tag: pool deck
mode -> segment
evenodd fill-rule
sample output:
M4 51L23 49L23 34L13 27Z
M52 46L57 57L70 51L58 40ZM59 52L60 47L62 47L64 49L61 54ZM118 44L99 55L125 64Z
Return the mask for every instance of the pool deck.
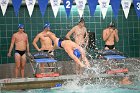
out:
M76 78L80 78L81 80L84 79L89 79L93 78L92 79L101 77L102 78L118 77L122 77L127 76L124 74L115 74L117 75L113 74L100 74L98 75L92 75L88 76L80 75L63 75L56 77L51 77L35 78L12 78L0 79L0 89L3 90L15 90L28 89L43 88L47 88L58 87L62 85L65 81L70 80L75 80ZM133 76L137 74L138 73L130 72L127 75L128 76Z

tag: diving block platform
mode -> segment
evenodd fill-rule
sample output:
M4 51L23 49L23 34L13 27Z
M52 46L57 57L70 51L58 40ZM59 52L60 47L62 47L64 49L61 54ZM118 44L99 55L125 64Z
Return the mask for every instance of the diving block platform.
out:
M107 55L103 57L107 60L113 60L111 59L117 60L121 60L126 58L126 57L119 55Z
M54 59L52 55L51 55L47 52L39 51L41 52L38 52L27 55L27 57L31 65L33 71L33 75L38 78L45 77L54 77L59 76L59 73L57 73L57 69L61 68L57 66L57 63L58 61ZM45 66L44 69L49 69L50 71L51 72L55 72L53 73L49 73L49 74L44 72L43 74L38 73L39 68L40 70L40 64L42 63L46 64L49 66ZM52 65L50 65L51 62Z
M98 58L100 59L107 60L106 62L108 62L108 66L106 71L104 71L108 74L115 74L124 73L128 73L128 68L123 64L125 64L123 60L123 59L127 59L126 58L123 54L123 53L117 50L113 49L111 50L101 50L97 53L99 54Z
M111 50L101 50L97 52L99 56L98 55L99 60L100 58L103 59L101 58L108 60L121 60L126 58L123 54L123 53L115 49Z
M58 61L52 58L43 58L41 59L34 59L36 63L42 63L46 62L49 63L53 62L57 62Z

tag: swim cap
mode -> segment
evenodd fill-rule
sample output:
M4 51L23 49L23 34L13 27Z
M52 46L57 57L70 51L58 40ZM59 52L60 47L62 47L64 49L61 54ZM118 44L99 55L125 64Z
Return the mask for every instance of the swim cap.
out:
M23 24L19 24L18 27L19 28L24 28L24 25Z
M81 22L85 22L83 17L81 17L79 23Z
M48 21L44 26L44 30L46 28L50 28L50 23Z
M115 23L114 22L110 22L109 27L115 27Z
M81 56L81 54L79 50L77 49L75 49L74 52L73 52L76 57L80 58Z

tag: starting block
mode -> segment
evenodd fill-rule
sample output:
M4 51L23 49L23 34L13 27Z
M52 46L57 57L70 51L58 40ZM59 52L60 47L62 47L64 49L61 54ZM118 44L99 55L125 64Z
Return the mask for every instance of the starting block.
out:
M119 55L108 55L104 56L105 59L110 60L114 59L117 60L121 60L126 58L126 57Z
M110 64L109 67L110 65L109 70L106 70L105 73L110 74L125 73L129 72L128 71L128 68L124 67L119 67L120 64L124 65L122 64L125 64L120 61L126 58L123 54L124 53L117 51L119 50L112 49L114 50L102 50L97 53L99 54L98 58L108 60L106 61L112 60L114 60L110 62L113 62L111 64L109 63Z
M38 78L47 77L54 77L59 76L59 73L56 72L60 67L57 66L57 63L58 61L51 57L48 53L44 52L40 51L42 52L38 52L28 55L27 54L27 58L28 58L32 68L34 76ZM51 71L51 73L42 73L44 74L40 73L42 74L36 72L38 71L36 70L40 69L40 65L41 63L45 63L49 65L47 66L45 66L44 69L50 69ZM51 67L49 64L50 62L52 65Z

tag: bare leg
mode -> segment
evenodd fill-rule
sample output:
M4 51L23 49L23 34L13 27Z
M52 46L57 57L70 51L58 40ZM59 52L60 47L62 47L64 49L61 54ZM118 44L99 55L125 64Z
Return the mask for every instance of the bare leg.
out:
M24 55L26 54L22 55L21 62L21 75L23 79L24 77L24 72L26 61L26 55Z
M15 55L15 78L17 78L19 73L20 67L20 56L17 52Z

